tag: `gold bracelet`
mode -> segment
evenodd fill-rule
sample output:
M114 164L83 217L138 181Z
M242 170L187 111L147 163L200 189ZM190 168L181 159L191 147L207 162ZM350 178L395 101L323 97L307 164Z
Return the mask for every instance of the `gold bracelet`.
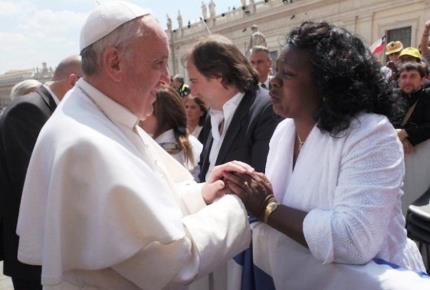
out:
M267 224L268 220L268 219L274 211L278 208L279 204L278 202L274 201L270 201L267 205L265 209L264 215L263 222Z
M266 204L269 203L273 198L274 200L274 195L272 194L268 195L267 195L264 200L264 204L268 205Z

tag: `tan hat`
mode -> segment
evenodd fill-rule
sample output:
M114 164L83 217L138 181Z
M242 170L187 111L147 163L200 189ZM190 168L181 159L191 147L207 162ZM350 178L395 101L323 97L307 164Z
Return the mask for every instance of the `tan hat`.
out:
M120 26L130 21L139 17L151 14L150 11L128 2L122 1L112 1L97 6L95 10L91 12L81 30L80 37L80 51L101 39L113 31Z
M386 45L386 49L385 54L388 55L399 52L403 49L403 45L402 42L398 41L391 41Z

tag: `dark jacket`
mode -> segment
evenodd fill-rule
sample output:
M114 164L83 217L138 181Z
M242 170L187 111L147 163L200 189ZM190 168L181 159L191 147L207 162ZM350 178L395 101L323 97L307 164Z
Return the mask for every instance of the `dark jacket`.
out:
M274 131L281 118L273 112L271 101L267 90L256 87L256 89L246 93L240 103L234 114L225 136L216 160L216 165L222 164L234 160L238 160L249 164L254 167L257 171L264 172L269 146L269 142ZM202 136L207 136L200 158L200 172L199 179L204 182L209 165L209 155L213 140L211 132L211 126L210 119L208 117L202 130Z
M4 263L4 273L9 276L16 278L31 280L40 280L40 267L36 266L32 266L20 263L17 259L18 238L16 231L17 220L22 192L26 173L30 158L39 133L42 127L51 115L56 106L55 101L46 88L42 86L34 92L27 95L15 98L0 117L0 156L1 220L3 228L0 234L1 243L3 243Z
M394 92L401 101L400 105L404 116L410 107L416 102L417 102L416 106L412 114L404 126L400 126L401 120L398 123L396 127L405 129L408 134L408 139L414 146L430 138L430 88L425 89L421 89L411 94L406 94L399 89L394 90Z

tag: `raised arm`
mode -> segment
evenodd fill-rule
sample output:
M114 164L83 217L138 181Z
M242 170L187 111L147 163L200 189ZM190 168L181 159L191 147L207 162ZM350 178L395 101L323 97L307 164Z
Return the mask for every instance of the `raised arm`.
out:
M425 24L424 31L422 35L421 41L419 46L423 56L425 57L427 62L429 62L430 61L430 57L429 52L430 54L430 47L429 49L428 44L430 29L430 20L428 20Z

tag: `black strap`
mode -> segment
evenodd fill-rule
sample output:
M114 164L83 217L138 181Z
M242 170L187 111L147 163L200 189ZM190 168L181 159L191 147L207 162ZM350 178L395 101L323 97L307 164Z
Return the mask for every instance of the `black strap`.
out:
M42 85L36 91L42 98L51 110L52 111L54 111L56 107L57 106L53 97L49 91Z

